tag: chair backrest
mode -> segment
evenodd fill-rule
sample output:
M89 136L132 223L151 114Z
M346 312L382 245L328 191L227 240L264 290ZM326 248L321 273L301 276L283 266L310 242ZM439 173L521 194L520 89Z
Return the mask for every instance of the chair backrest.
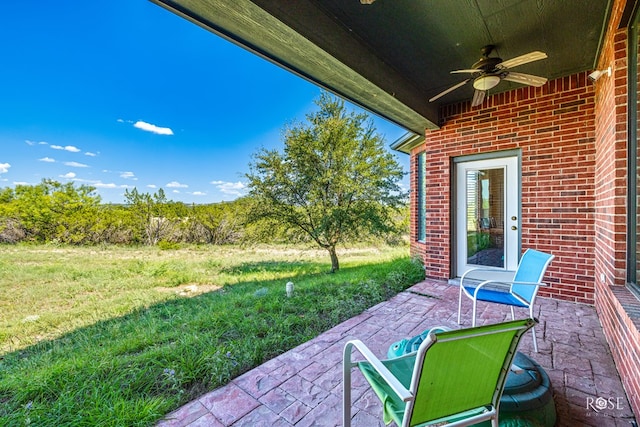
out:
M549 264L553 260L554 256L546 253L531 249L527 249L520 260L513 281L518 282L541 283L544 275ZM538 287L529 285L519 285L516 283L511 286L511 292L516 294L530 304L537 293Z
M410 416L408 425L412 426L450 416L469 410L491 405L497 410L508 372L518 344L522 335L536 323L532 318L445 332L430 333L417 352L410 389L415 399L407 404L405 411L405 422Z
M479 228L485 230L489 230L491 227L491 218L486 217L478 218Z

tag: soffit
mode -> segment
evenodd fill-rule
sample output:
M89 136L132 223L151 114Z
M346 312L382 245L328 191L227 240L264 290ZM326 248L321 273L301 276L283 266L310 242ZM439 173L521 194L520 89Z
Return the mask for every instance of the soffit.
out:
M471 82L430 104L429 98L465 79L465 75L450 74L451 70L468 68L479 59L481 47L490 44L497 46L492 56L508 59L537 50L546 52L547 59L523 65L513 70L552 79L591 69L595 66L603 30L610 8L609 0L380 0L368 5L353 0L152 0L174 12L349 100L418 134L438 126L438 106L472 98L473 90ZM507 91L521 86L504 80L489 93Z

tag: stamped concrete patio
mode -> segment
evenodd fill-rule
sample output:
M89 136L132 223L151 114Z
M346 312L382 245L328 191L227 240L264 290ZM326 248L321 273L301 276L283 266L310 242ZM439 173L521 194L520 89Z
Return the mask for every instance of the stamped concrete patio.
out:
M426 280L328 331L231 381L228 385L208 393L168 415L158 426L164 427L229 426L341 426L342 372L342 350L346 341L355 338L361 339L380 357L384 356L390 344L402 338L415 335L430 327L442 325L456 328L458 288L441 281ZM518 350L538 361L551 379L557 413L557 426L633 426L635 421L595 311L592 306L540 298L537 304L537 313L540 323L536 328L540 353L533 353L531 333L524 336ZM354 372L353 427L383 426L379 402L358 372ZM479 324L497 322L510 319L509 310L486 305L479 305ZM470 326L470 303L466 303L467 312L463 326Z

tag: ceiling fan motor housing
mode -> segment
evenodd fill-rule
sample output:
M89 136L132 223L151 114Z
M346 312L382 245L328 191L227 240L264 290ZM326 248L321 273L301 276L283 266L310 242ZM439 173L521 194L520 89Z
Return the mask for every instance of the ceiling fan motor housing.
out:
M473 68L484 71L484 72L488 73L494 70L498 64L503 62L501 58L495 57L484 57L472 65Z

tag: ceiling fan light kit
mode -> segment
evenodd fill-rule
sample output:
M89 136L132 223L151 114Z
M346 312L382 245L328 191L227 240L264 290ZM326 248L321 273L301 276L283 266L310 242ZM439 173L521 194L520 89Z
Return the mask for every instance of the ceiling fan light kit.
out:
M473 87L477 90L483 90L483 91L491 89L497 85L501 80L499 76L491 75L485 75L479 77L475 79L473 83Z
M494 45L488 45L482 48L482 57L468 69L464 69L451 71L452 74L465 73L472 74L472 77L465 80L441 92L430 99L430 103L460 87L467 83L469 80L473 79L473 86L475 90L471 105L474 107L481 104L485 97L487 91L498 85L501 80L505 80L525 85L539 87L543 85L547 82L547 78L527 74L509 71L511 68L529 63L535 61L547 58L545 52L535 51L504 61L498 57L491 57L489 56L494 49ZM594 71L592 79L599 78L601 74L596 75Z

